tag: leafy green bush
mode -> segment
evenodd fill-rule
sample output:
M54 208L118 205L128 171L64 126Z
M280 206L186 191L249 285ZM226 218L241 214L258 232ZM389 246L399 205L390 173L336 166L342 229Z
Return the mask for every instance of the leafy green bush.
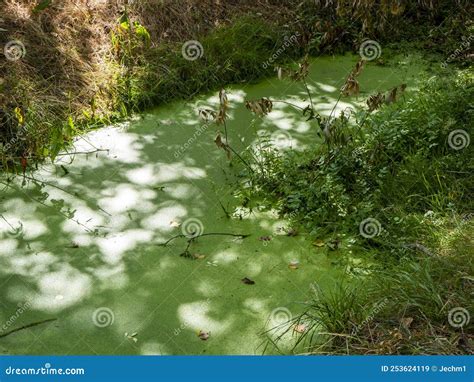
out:
M312 232L325 228L331 230L349 226L355 234L360 222L369 217L377 219L384 229L381 236L386 243L389 231L391 242L400 241L398 235L405 237L407 231L417 233L416 227L424 213L460 214L473 211L472 190L474 186L472 145L456 151L449 143L451 131L464 130L468 137L473 135L473 109L470 102L474 94L472 77L465 73L454 79L431 80L414 98L384 107L378 113L370 114L364 111L357 116L358 123L347 128L349 132L347 142L328 148L322 145L315 150L300 153L288 152L282 155L275 152L267 153L266 172L253 175L257 191L262 191L269 203L276 202L282 213L294 216Z
M264 170L249 174L253 192L259 193L267 205L274 206L321 238L326 235L350 236L356 256L364 256L368 249L380 259L365 269L365 276L355 279L349 275L332 293L318 292L307 305L305 311L293 320L293 325L302 333L296 342L317 353L434 354L464 354L470 351L469 322L461 330L450 322L450 313L458 308L472 312L473 270L472 254L474 249L472 238L474 230L473 212L474 168L473 148L470 139L474 133L474 110L471 101L474 95L473 76L467 72L461 72L454 76L432 79L413 97L381 108L377 113L358 112L355 122L336 125L342 131L343 141L317 147L302 153L265 150ZM366 218L377 219L379 234L368 237L360 234L360 225ZM334 256L347 256L347 245L342 243L341 250L333 249Z

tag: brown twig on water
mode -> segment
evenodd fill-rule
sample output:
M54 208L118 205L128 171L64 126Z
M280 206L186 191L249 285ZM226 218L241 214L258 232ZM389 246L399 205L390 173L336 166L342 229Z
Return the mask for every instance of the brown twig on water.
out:
M162 246L166 246L172 241L178 238L182 238L184 237L188 238L186 247L180 256L188 258L192 258L196 259L196 257L192 255L189 251L190 247L195 240L201 237L208 236L229 236L241 238L243 239L250 236L250 234L243 234L225 233L217 232L215 233L205 233L198 235L193 236L182 234L177 235L169 239L165 242L157 245Z
M0 334L0 338L3 338L8 336L14 333L30 328L47 323L52 322L57 320L57 318L51 318L53 319L49 319L41 321L28 324L15 329L9 331L3 334Z
M167 240L166 242L158 244L160 246L166 246L171 242L176 239L185 237L188 238L188 243L192 241L201 237L208 236L226 236L239 237L243 239L252 235L248 234L244 234L226 233L217 232L215 233L204 233L199 235L193 236L182 234L177 235Z
M95 149L97 150L82 152L66 152L57 154L56 158L57 157L71 156L78 155L88 155L95 154L101 152L108 152L109 154L110 150L108 149ZM28 160L33 159L37 159L38 157L34 155L29 155L27 156L7 156L6 159L14 160L17 159L26 159Z

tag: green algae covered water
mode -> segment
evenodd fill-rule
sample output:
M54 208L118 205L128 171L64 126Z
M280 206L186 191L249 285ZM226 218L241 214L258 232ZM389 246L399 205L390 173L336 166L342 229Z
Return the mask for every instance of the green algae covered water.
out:
M155 109L126 123L97 130L77 139L75 150L79 152L101 151L88 155L64 156L53 165L45 166L32 176L42 181L39 185L30 180L24 185L13 183L1 193L0 249L0 352L9 354L261 354L265 340L261 332L284 323L304 309L303 303L311 298L312 286L330 290L344 275L344 270L336 265L332 254L312 244L313 239L304 234L293 237L284 234L287 222L271 212L248 211L237 203L230 183L237 169L230 167L224 152L214 144L216 126L204 125L196 113L199 108L218 107L218 96L213 94L199 97L189 103L179 102ZM271 79L255 85L229 86L230 116L228 126L230 142L239 150L252 145L260 134L268 134L283 149L299 150L318 144L317 131L286 103L276 103L273 112L263 119L255 119L244 106L244 100L268 97L305 106L306 91L299 84ZM355 56L314 58L308 82L318 111L327 116L334 106L347 75L357 60ZM386 68L369 63L360 77L361 96L341 100L337 111L357 107L371 93L407 82L409 91L415 89L422 67L406 58ZM187 237L178 237L166 246L159 245L178 234L191 235L197 233L230 233L249 237L214 235L201 237L187 249ZM180 255L187 251L197 259L192 260ZM23 329L32 322L41 324Z

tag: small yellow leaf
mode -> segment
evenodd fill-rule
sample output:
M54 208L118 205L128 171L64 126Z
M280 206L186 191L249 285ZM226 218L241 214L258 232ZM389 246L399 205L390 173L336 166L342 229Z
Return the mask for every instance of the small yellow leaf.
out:
M319 247L323 247L325 244L325 242L321 240L317 240L313 242L313 245Z
M17 106L14 110L14 112L19 124L22 125L24 122L24 117L22 112L20 108L18 107Z

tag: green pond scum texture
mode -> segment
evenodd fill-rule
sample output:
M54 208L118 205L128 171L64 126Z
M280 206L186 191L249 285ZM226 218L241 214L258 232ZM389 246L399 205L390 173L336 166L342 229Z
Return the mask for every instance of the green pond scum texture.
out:
M53 165L44 166L32 176L47 183L40 187L28 182L23 188L20 182L1 194L0 268L0 352L5 354L56 355L81 354L261 354L265 339L260 333L300 313L312 294L312 284L329 290L345 273L325 250L312 245L314 239L303 233L295 237L286 236L282 230L289 224L271 212L249 212L237 205L231 185L236 167L230 168L224 152L215 146L216 126L207 126L198 118L197 109L218 106L218 94L211 94L186 102L177 102L143 114L132 121L94 131L76 140L75 151L108 150L88 155L63 156ZM302 149L318 144L317 131L289 106L279 102L268 116L251 124L253 117L244 106L244 100L269 97L305 105L305 90L300 84L274 78L255 85L230 86L227 90L230 103L228 128L230 143L238 150L252 144L260 134L272 135L283 149ZM409 57L402 57L386 67L369 63L360 77L361 95L343 99L338 108L359 107L368 94L404 83L408 84L407 92L415 90L424 65ZM313 58L308 82L318 111L328 115L339 95L339 90L358 57L348 56ZM208 236L198 239L188 250L199 259L193 260L180 256L187 247L187 238L178 238L165 247L158 245L183 232L250 234L244 239L228 236ZM1 337L11 330L49 319L57 319ZM299 269L289 269L290 262L298 262ZM295 333L286 340L288 349L294 339ZM252 280L254 284L241 282L245 278ZM234 217L227 218L224 209Z

